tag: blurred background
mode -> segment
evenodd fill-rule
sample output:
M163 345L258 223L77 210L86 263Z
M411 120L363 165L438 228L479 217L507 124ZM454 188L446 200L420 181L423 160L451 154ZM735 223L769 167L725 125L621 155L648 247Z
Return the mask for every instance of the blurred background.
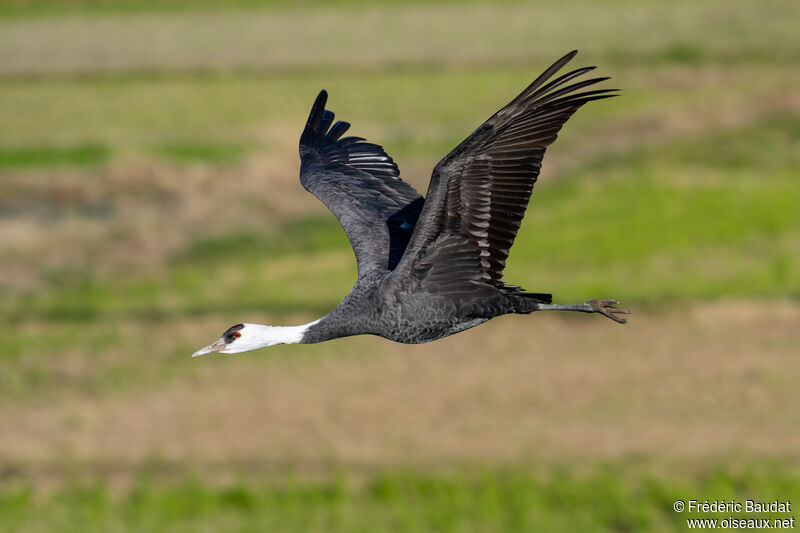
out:
M497 3L234 0L3 0L0 17L0 530L33 532L222 531L683 531L686 516L672 510L674 499L800 500L800 208L800 3L793 0L648 1ZM437 161L555 60L576 47L582 51L569 67L595 65L624 96L588 105L570 120L547 155L528 215L510 257L506 280L567 303L614 296L636 312L625 327L595 316L509 316L433 344L409 347L370 337L344 339L314 346L281 346L241 356L188 357L234 323L298 324L315 319L335 306L357 277L352 251L334 216L299 185L297 142L317 91L329 90L329 107L353 125L351 132L383 145L400 165L402 176L423 193Z

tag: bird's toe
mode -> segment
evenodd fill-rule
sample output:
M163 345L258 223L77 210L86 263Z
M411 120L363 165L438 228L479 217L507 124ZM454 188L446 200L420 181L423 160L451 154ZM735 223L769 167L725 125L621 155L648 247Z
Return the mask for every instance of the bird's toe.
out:
M621 309L616 306L620 303L618 300L608 299L603 300L592 300L587 303L591 306L593 310L619 323L623 324L627 322L627 319L616 315L626 315L631 314L631 311L627 309Z

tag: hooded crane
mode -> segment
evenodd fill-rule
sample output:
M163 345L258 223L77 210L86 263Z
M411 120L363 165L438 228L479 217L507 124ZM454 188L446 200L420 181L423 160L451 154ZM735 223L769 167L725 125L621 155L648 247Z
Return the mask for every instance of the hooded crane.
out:
M424 343L452 335L504 314L552 310L597 313L623 324L628 310L618 308L616 300L591 300L583 304L554 305L550 294L525 292L521 287L505 284L502 273L539 173L544 153L568 118L585 103L615 96L614 89L581 90L609 78L594 78L568 83L595 67L580 68L550 80L578 52L574 50L553 64L510 103L498 111L435 166L425 200L414 188L400 179L398 167L382 147L355 136L342 137L351 125L343 121L334 122L334 113L325 109L328 94L323 89L315 100L299 142L301 184L333 212L346 233L357 258L358 278L350 293L331 312L316 321L299 326L279 327L245 323L232 326L214 343L196 352L194 356L215 352L238 353L278 344L315 343L351 335L370 334L403 343Z

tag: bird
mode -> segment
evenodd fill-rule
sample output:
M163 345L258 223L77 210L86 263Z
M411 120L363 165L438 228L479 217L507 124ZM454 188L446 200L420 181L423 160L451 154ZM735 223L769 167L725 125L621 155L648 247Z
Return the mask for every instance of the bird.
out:
M619 95L618 89L585 89L611 78L603 77L576 80L596 67L582 67L554 77L577 53L576 49L556 61L509 103L490 117L434 167L425 199L400 177L398 166L382 147L358 136L343 136L351 127L347 121L334 122L334 113L326 108L328 93L323 89L316 98L299 140L300 183L334 214L344 230L355 254L358 276L353 288L333 310L318 320L298 326L271 326L241 322L229 328L217 341L194 353L193 357L214 352L228 354L245 352L277 344L314 343L366 333L402 343L415 344L437 340L476 326L501 315L553 310L597 313L622 324L630 310L619 308L618 300L594 299L581 304L555 305L551 294L528 292L503 280L503 271L541 169L543 155L566 121L586 103Z

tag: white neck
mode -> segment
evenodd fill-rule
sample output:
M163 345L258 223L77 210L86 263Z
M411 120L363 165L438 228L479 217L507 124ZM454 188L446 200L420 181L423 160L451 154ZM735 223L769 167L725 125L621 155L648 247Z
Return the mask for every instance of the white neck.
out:
M320 321L318 320L306 324L295 326L271 326L256 324L244 324L245 327L241 330L243 336L235 343L242 345L239 347L243 351L248 351L264 347L280 344L293 344L301 342L305 333L311 326Z
M305 332L312 324L305 324L296 326L268 326L260 325L255 333L259 334L262 346L269 346L277 344L290 344L299 343L302 339Z

